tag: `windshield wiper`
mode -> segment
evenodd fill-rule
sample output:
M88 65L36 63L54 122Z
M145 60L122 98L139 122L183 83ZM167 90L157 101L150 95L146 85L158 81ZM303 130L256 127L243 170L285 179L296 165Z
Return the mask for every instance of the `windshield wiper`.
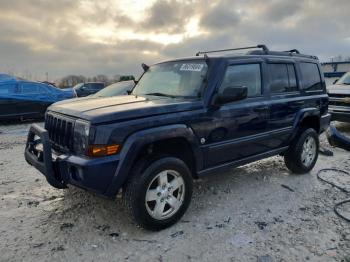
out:
M148 93L144 95L147 95L160 96L174 98L177 96L162 93L158 92L153 92L155 93Z

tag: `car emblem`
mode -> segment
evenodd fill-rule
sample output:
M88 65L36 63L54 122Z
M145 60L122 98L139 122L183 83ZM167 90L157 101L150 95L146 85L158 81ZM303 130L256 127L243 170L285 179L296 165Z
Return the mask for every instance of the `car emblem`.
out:
M342 102L345 103L350 104L350 97L347 97L343 99Z

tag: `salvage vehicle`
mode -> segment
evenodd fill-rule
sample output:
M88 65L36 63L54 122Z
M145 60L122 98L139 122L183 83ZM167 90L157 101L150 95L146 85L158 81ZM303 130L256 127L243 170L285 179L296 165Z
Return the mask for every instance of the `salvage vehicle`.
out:
M332 85L328 87L329 103L329 111L332 116L332 120L343 122L350 122L350 71L344 75Z
M244 55L209 55L215 51L197 53L194 57L171 60L150 66L142 64L144 72L130 95L79 101L56 103L48 109L44 128L34 124L30 127L25 152L25 160L44 174L49 184L60 189L73 185L92 191L113 199L122 188L125 205L140 226L152 230L159 230L174 224L183 216L191 201L193 180L209 174L217 174L231 168L276 155L283 155L287 167L293 172L299 174L309 173L317 161L319 149L319 134L329 126L328 99L325 83L317 57L301 54L296 50L284 52L271 51L265 45L217 51L231 51L254 48Z
M122 81L110 85L106 87L100 91L91 96L92 97L108 97L124 95L128 95L132 90L135 85L135 82L133 81Z
M55 102L76 97L76 95L73 89L62 90L50 85L37 82L34 82L2 74L0 78L0 120L20 119L37 118L43 118L46 110L48 106Z
M85 83L80 83L74 86L73 88L75 91L78 97L83 97L88 96L94 94L99 91L105 88L105 83L101 82L87 82Z

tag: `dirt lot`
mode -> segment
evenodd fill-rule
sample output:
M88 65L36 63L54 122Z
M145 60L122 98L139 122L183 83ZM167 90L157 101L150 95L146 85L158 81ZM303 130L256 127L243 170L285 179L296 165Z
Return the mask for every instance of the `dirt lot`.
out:
M171 228L156 233L137 228L127 215L118 197L116 201L103 199L77 188L58 190L50 187L40 173L26 164L23 155L26 134L29 124L0 125L0 196L0 261L7 261L119 261L123 260L134 261L282 261L350 261L350 224L336 216L333 209L335 203L350 197L341 191L319 181L316 176L317 171L323 168L335 167L345 170L350 170L350 156L347 151L331 148L335 156L320 155L317 165L311 174L298 176L289 173L285 166L281 157L275 157L239 168L226 173L204 178L195 183L193 199L189 209L181 221ZM350 134L350 125L338 124L341 130ZM350 190L350 182L344 178L341 183ZM323 146L330 148L323 137L321 142ZM334 178L337 174L330 172L329 176Z

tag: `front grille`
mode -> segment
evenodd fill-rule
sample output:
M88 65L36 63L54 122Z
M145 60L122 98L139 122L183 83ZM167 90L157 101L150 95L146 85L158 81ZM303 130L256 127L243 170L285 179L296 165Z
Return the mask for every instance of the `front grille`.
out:
M349 94L328 94L330 98L334 97L335 98L345 98L350 96Z
M57 114L47 113L45 121L45 127L48 131L51 144L55 150L62 151L73 151L73 145L74 119L68 118Z
M350 99L346 98L342 98L331 96L330 95L329 101L329 105L337 106L350 107Z

